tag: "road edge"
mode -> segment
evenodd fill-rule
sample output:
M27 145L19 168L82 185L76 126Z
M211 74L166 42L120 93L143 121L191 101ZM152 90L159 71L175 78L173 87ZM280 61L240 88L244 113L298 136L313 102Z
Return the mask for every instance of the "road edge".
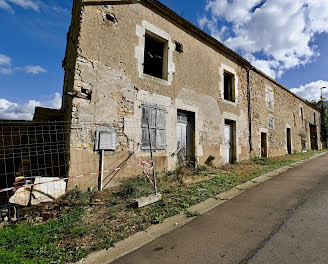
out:
M76 264L108 264L142 247L163 235L176 229L186 224L197 217L187 217L185 213L183 212L166 219L160 224L152 225L145 230L137 233L117 243L114 247L107 250L105 249L98 251L92 253L85 258L75 263ZM303 160L294 163L264 174L247 182L237 186L228 191L227 191L216 196L216 198L210 198L189 208L188 211L196 212L201 215L222 204L240 194L258 185L267 181L276 176L293 168L301 165L309 161L320 157L328 153L324 152Z

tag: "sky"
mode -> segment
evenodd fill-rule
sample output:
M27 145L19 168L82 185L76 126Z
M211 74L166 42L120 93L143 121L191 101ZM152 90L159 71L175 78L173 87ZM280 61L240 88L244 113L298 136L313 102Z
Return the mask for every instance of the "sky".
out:
M322 0L174 0L161 0L161 2L248 60L255 66L300 96L308 100L318 100L320 96L320 87L328 86L328 0ZM66 39L71 17L72 0L0 0L0 119L32 119L35 106L55 108L60 108L64 72L61 66L65 53ZM328 97L328 88L324 92L324 97Z

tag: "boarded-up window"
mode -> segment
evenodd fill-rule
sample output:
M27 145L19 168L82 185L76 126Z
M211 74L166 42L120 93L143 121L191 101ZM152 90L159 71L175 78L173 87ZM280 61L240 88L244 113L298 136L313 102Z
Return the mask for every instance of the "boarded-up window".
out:
M266 89L266 100L267 106L268 108L273 110L274 108L274 102L273 91L269 89Z
M235 95L234 82L234 78L233 74L226 72L224 74L224 99L230 101L235 102Z
M270 116L268 118L268 127L272 129L274 128L274 118Z
M141 150L146 151L150 151L150 147L149 132L152 145L152 150L155 152L164 152L166 149L166 109L161 106L153 104L142 104L142 131L141 146ZM147 127L149 122L149 128Z

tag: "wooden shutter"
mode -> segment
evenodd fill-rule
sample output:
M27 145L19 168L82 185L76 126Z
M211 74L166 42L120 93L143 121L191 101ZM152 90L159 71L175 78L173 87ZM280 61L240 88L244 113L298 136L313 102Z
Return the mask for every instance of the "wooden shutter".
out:
M165 151L166 149L166 110L163 108L157 108L156 125L156 147L157 151Z
M153 104L142 104L142 127L141 146L141 150L150 151L150 146L148 126L147 118L149 123L152 145L152 149L154 152L159 151L165 151L166 147L166 111L163 107Z
M146 105L142 105L142 127L141 146L141 150L145 150L150 151L150 143L149 138L148 123L149 121L149 123L152 145L153 150L156 150L156 120L157 110L155 105L148 104Z

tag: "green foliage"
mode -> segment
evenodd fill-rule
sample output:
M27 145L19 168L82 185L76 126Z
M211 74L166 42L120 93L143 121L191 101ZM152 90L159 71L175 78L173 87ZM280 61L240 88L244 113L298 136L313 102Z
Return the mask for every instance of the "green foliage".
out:
M163 196L163 200L140 209L135 209L128 206L131 199L148 195L154 192L152 184L142 176L123 184L107 194L103 192L100 197L103 203L96 205L90 203L96 195L76 189L66 194L63 200L68 201L74 206L72 210L65 212L57 219L38 224L19 223L14 226L1 228L0 231L0 263L57 263L74 262L84 257L92 251L111 247L117 242L140 230L144 230L151 224L160 224L167 218L183 212L189 217L199 216L198 212L189 211L188 208L209 198L216 198L221 193L265 173L295 162L309 158L319 152L307 152L287 156L283 158L271 159L257 158L244 164L252 168L248 170L243 168L244 163L218 168L214 171L205 166L190 167L180 167L181 174L195 179L195 175L200 175L202 180L189 184L181 184L176 171L157 176L159 189ZM80 242L89 237L92 241L89 246L82 247ZM81 218L88 219L96 214L96 221L91 222L87 221L83 222ZM202 175L211 175L210 178L203 179Z
M266 165L270 164L270 160L266 158L262 157L256 157L252 160L257 164L262 165Z
M71 204L76 204L85 205L90 203L93 194L89 192L85 191L83 191L79 188L76 188L66 193L65 196L62 197L62 200L66 200Z
M41 263L62 263L68 261L75 261L86 254L84 249L76 249L75 245L71 244L71 246L63 248L57 245L57 241L66 235L71 233L74 228L77 232L81 232L75 227L81 219L83 213L83 209L77 207L69 212L67 212L61 217L55 220L50 220L44 223L37 225L23 222L18 224L13 227L7 227L0 229L0 263L24 263L28 264Z
M185 213L187 217L196 217L200 215L200 213L193 211L185 210Z
M126 183L121 185L119 190L116 194L116 197L127 200L141 197L150 195L154 192L153 185L143 176L136 179L130 180L130 181Z

